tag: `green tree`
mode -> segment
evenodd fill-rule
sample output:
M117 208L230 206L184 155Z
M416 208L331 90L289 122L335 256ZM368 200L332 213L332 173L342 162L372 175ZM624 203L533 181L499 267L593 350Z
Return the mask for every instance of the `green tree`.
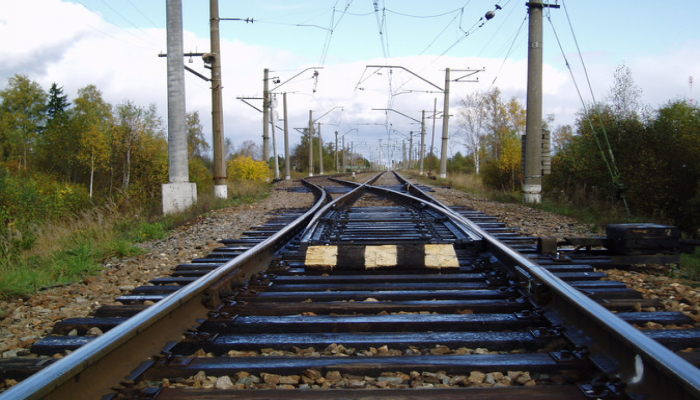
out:
M186 122L187 122L188 157L189 175L192 182L196 183L199 191L207 191L213 187L213 181L212 164L211 160L207 155L210 146L204 137L203 129L198 112L197 110L187 114ZM230 139L227 139L230 146Z
M186 114L188 150L189 157L197 157L203 159L207 158L207 153L210 148L209 144L204 137L203 128L198 111L194 111Z
M167 154L167 141L165 137L165 130L162 118L158 115L156 107L153 103L147 109L136 105L129 100L116 106L116 120L112 128L111 143L111 168L112 182L110 187L119 184L122 194L128 197L133 196L137 199L144 200L155 199L162 183L167 182L168 171ZM115 182L119 176L122 182Z
M89 85L78 90L78 96L75 101L74 115L73 119L76 132L79 142L77 157L79 165L89 171L89 197L93 197L95 177L96 172L109 170L110 147L109 138L111 129L112 111L111 105L102 99L102 94L95 85Z
M46 106L47 94L38 83L31 81L26 75L15 75L9 79L7 87L0 92L0 153L5 161L16 160L19 167L26 169L28 165L28 160L34 150L40 130L45 126L46 118Z
M46 109L47 119L45 129L41 130L38 140L38 161L44 170L51 172L61 172L66 179L76 181L76 167L75 156L77 148L76 138L69 109L70 103L67 95L63 95L63 89L54 82L48 92L49 97Z

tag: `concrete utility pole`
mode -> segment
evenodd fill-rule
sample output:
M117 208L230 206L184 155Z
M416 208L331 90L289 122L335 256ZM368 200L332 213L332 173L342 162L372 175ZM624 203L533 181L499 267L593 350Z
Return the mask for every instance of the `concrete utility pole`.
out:
M264 85L263 94L263 159L267 164L269 161L270 153L269 134L269 130L270 116L269 118L271 99L270 100L269 83L269 69L265 67L263 81Z
M312 110L309 110L309 125L308 129L309 135L309 177L313 177L313 121L313 117Z
M211 53L203 56L205 62L210 63L212 72L211 83L212 81L212 111L214 166L213 164L214 181L214 189L216 197L226 199L228 196L227 179L227 175L224 157L223 111L222 102L221 52L220 49L220 38L219 23L220 21L218 0L210 0L210 31Z
M557 5L543 5L542 0L534 0L527 3L529 11L528 69L527 92L527 103L524 169L523 195L525 203L540 203L542 188L542 78L543 52L543 7L559 8Z
M318 129L319 149L319 166L320 164L319 171L319 175L323 175L324 174L323 159L323 148L321 132L321 124L322 123L318 122Z
M276 134L275 125L277 121L275 117L275 112L273 109L270 113L270 123L272 131L273 152L275 172L275 179L280 180L279 166L279 162L278 158L277 147Z
M338 153L338 131L335 131L335 155L334 159L335 169L336 173L339 173L339 167L338 160L339 162Z
M408 168L413 168L413 131L410 131L409 136L409 150Z
M162 186L163 208L163 213L168 214L184 210L197 202L196 183L189 182L188 163L188 153L186 119L186 106L184 72L183 59L184 55L183 46L183 29L182 0L167 0L166 6L167 20L167 53L168 133L169 167L169 183Z
M443 117L443 129L442 138L441 157L439 177L442 178L446 178L447 176L446 169L447 171L447 160L448 142L449 120L449 95L450 73L450 69L446 67L445 80L444 96Z
M422 110L421 129L420 155L420 160L419 173L421 176L424 175L424 164L425 142L425 110Z
M402 142L402 160L401 164L403 169L404 169L408 168L407 153L406 143L404 139Z
M291 177L290 159L289 146L288 124L287 103L287 95L286 91L283 95L283 105L284 127L284 135L285 157L285 179L290 181Z
M437 102L437 98L434 98L434 105L433 116L431 141L429 167L429 175L432 174L433 162L434 157L435 159L434 152L434 148L435 128L435 124L437 116L437 111L436 106Z
M343 150L342 159L342 170L344 173L347 169L347 151L345 143L345 135L343 135L342 138L342 146Z

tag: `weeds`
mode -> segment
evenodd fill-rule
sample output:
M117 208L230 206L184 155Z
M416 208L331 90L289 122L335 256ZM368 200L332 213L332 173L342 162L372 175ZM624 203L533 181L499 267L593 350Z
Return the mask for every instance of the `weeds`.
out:
M257 201L266 197L269 193L270 184L245 182L235 184L230 191L233 199L223 200L214 197L212 192L201 194L196 205L183 212L166 216L158 215L144 215L141 209L125 208L112 203L99 207L83 210L61 220L35 224L23 230L8 230L0 235L0 298L29 296L42 288L65 284L82 280L101 271L105 259L137 256L147 251L137 243L167 238L170 230L198 216L220 208Z

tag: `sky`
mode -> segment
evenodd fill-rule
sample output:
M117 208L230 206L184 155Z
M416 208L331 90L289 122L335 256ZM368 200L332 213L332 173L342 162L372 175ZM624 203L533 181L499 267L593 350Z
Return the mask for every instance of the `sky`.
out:
M220 0L220 18L241 19L221 21L224 134L237 146L247 139L262 144L262 114L238 98L262 96L264 68L283 85L273 91L280 94L277 110L282 111L281 92L287 92L291 147L300 142L300 133L292 128L308 127L309 109L321 124L323 141L333 140L335 131L368 159L399 159L402 144L414 131L416 148L422 109L431 116L434 104L442 111L446 68L450 68L450 155L465 150L458 137L456 116L460 99L473 92L499 88L505 101L513 97L525 105L527 80L527 9L525 0L294 0ZM55 81L70 98L76 98L78 89L93 83L108 102L116 104L129 100L146 107L153 102L167 122L166 59L157 55L166 51L166 0L0 0L0 89L13 74L24 74L47 90ZM557 1L561 7L546 9L544 22L543 113L555 115L554 125L573 124L583 102L603 101L613 84L614 70L622 64L629 68L636 85L642 90L642 102L655 109L672 100L698 98L688 79L700 80L700 33L696 20L700 12L700 2L684 0ZM206 53L209 49L209 2L205 0L183 0L184 52ZM200 112L206 138L211 138L211 95L208 82L186 72L186 110ZM210 75L199 56L182 60L189 67L205 75ZM442 120L437 119L435 145L439 148ZM427 125L426 144L430 147L432 120ZM489 10L495 12L492 19L483 18ZM248 100L259 109L261 100ZM385 146L379 154L379 140ZM284 148L279 136L278 149Z

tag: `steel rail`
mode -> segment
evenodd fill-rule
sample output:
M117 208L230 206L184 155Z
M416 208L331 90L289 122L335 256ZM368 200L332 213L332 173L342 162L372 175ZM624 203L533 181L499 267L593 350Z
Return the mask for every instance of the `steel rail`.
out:
M464 217L456 215L466 224L483 236L485 245L508 267L519 275L524 289L538 300L538 304L553 321L569 328L564 333L576 344L586 347L591 359L608 375L617 378L630 397L649 398L700 399L700 370L671 351L566 283L543 267L507 246ZM395 173L412 194L445 207L443 203L419 189Z
M302 248L308 244L313 233L322 221L322 219L327 212L349 203L360 197L364 191L372 192L384 196L390 197L403 202L408 201L417 207L427 207L438 213L445 215L452 223L464 233L468 242L476 246L481 239L481 236L474 233L470 226L466 226L457 214L445 207L431 203L412 195L406 194L372 185L384 172L378 174L366 182L361 183L330 178L333 181L350 186L357 186L353 190L334 200L328 204L316 214L311 222L310 222L302 236Z
M262 264L267 265L276 251L298 233L311 219L328 199L326 192L313 183L303 181L314 192L315 202L311 208L294 222L225 264L146 309L60 360L33 375L0 395L1 400L40 399L92 399L99 398L126 381L125 377L141 364L148 355L157 355L167 341L181 340L184 332L189 328L198 324L198 319L204 318L211 309L206 305L218 301L218 291L231 281L252 274L251 270ZM104 371L110 371L110 379L103 378ZM138 336L139 340L132 340Z

